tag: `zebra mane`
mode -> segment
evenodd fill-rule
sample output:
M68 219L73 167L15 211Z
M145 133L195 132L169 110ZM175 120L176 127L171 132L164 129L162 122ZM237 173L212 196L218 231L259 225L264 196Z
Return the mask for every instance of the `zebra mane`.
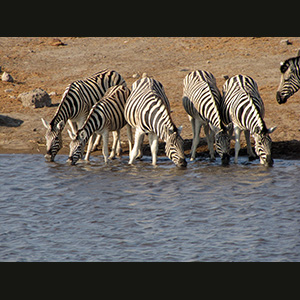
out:
M258 116L258 122L259 132L257 132L255 133L263 134L267 132L267 129L264 121L260 111L258 110L258 106L256 104L253 100L253 98L255 98L252 94L245 91L245 92L247 95L248 99L251 103L254 108L256 113Z
M51 129L53 129L55 124L57 124L60 120L57 119L58 116L62 106L63 106L65 99L68 94L68 93L71 88L73 84L73 81L72 83L68 85L63 94L62 97L61 101L55 113L55 114L50 123Z

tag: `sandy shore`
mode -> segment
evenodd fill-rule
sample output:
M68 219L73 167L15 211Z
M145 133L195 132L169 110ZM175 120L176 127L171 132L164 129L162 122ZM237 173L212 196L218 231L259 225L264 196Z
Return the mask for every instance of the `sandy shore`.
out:
M299 159L300 155L300 105L300 92L291 97L285 105L278 105L275 98L280 76L279 62L295 55L300 47L300 38L290 37L262 37L258 38L246 37L196 37L98 37L94 38L58 37L63 43L57 43L57 38L47 37L0 37L1 70L12 74L14 82L0 82L0 153L45 153L45 129L40 121L41 117L50 121L56 110L66 86L74 80L85 78L102 69L109 68L118 71L125 79L129 87L136 80L132 75L145 73L162 82L171 104L173 120L177 126L183 125L182 136L185 140L186 154L189 154L191 144L192 132L187 116L182 106L182 81L188 72L198 69L204 69L214 73L220 90L225 81L224 75L231 76L238 74L244 74L253 77L256 81L266 109L265 121L268 127L277 126L277 130L272 134L274 158ZM20 93L30 91L40 87L49 93L56 92L51 96L52 106L41 108L25 108L17 98ZM60 153L68 154L69 138L65 129L63 133L64 145ZM201 155L207 155L207 147L203 138L197 152ZM123 148L126 154L127 148L125 128L122 134ZM164 154L162 143L160 154ZM242 138L242 147L245 147L245 142ZM292 44L284 43L288 39ZM245 155L245 148L240 152ZM230 146L234 148L234 141ZM100 155L99 151L93 155ZM205 137L202 131L201 137Z

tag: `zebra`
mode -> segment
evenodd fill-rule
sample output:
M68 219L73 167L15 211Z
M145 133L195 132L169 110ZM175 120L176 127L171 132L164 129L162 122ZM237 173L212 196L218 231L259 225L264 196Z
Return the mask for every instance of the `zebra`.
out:
M104 69L83 80L77 80L68 85L63 95L59 106L55 114L50 123L50 124L42 118L42 123L47 129L45 137L46 141L47 152L45 156L45 160L53 161L56 155L62 146L62 137L61 133L65 126L67 121L69 124L73 133L74 133L82 126L88 115L92 106L102 98L108 88L117 85L122 84L126 87L126 83L120 74L113 70ZM86 156L86 160L88 160L89 156Z
M170 105L162 85L160 82L152 78L145 77L135 81L132 85L132 91L126 103L124 112L125 118L130 125L135 128L135 140L133 148L130 154L129 164L132 164L134 160L137 156L141 147L145 134L148 134L152 157L152 165L156 165L157 163L158 140L159 138L166 142L165 147L166 155L179 167L186 167L187 164L185 159L183 146L184 142L180 135L182 127L177 128L172 120L171 115Z
M191 161L195 159L196 150L200 140L200 133L202 125L204 125L204 129L206 136L211 159L212 161L215 160L213 145L215 135L216 143L216 151L221 156L222 164L226 165L229 163L230 157L229 153L230 149L230 138L228 134L232 126L232 122L226 127L221 119L220 108L221 94L216 84L216 80L212 73L202 70L197 70L187 74L183 81L183 96L182 100L184 109L187 113L192 126L193 134L193 140L191 152Z
M253 135L255 142L255 151L260 159L260 163L266 166L272 166L274 162L272 158L271 149L271 145L272 141L269 135L277 128L275 127L268 129L263 119L265 111L263 102L259 94L257 84L251 77L243 75L237 75L228 79L223 86L223 95L221 103L221 110L225 124L233 122L235 137L235 163L238 163L238 153L240 149L240 135L242 130L244 132L247 143L247 152L251 161L256 158L252 150L250 140L250 134Z
M298 55L299 56L288 59L283 62L281 62L280 70L282 74L281 75L280 83L276 94L276 98L278 103L281 104L286 103L288 98L290 97L296 92L300 89L300 50L298 51Z
M113 130L114 136L114 140L111 153L109 158L114 158L116 150L116 146L120 144L120 129L127 125L127 131L129 143L129 151L131 151L132 145L131 141L132 141L131 127L127 123L124 117L124 109L127 98L130 94L130 90L123 85L119 85L110 88L106 93L101 100L94 104L84 124L75 134L68 130L69 135L71 139L70 146L69 162L73 165L82 157L85 145L89 139L95 132L99 135L101 134L103 138L103 153L105 164L108 160L108 142L109 132Z

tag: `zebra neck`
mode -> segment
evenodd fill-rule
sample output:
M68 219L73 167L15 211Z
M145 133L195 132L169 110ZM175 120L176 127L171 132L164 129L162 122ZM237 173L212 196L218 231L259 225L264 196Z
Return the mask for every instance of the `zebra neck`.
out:
M74 114L74 104L67 98L63 98L51 122L51 124L52 128L56 127L59 122L63 120L64 126L69 118L70 120Z
M86 131L88 138L96 131L101 131L103 128L105 124L104 123L104 116L98 105L94 107L93 108L90 112L90 113L82 127L82 129Z
M161 129L157 132L155 132L159 138L166 142L168 138L169 138L171 133L174 132L176 127L175 126L170 119L169 122L166 122L162 123L160 127L158 128Z

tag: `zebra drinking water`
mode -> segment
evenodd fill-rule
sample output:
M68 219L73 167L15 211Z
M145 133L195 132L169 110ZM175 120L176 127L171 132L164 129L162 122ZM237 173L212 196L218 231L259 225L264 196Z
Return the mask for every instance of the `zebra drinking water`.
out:
M109 88L116 85L122 84L126 86L126 83L120 74L113 70L105 69L83 80L79 80L75 81L68 86L63 94L61 102L50 124L42 118L42 122L47 130L45 135L46 139L47 152L45 156L47 160L53 161L56 155L62 146L62 137L61 133L65 126L67 121L68 121L73 133L75 133L84 123L93 105L101 99L107 90Z
M255 150L260 159L260 163L269 166L273 166L273 161L271 151L271 139L269 135L271 133L277 128L275 127L268 129L267 128L263 119L265 111L263 102L259 94L257 84L251 77L243 75L236 75L227 80L223 86L223 95L221 103L221 110L225 124L233 122L235 135L235 163L238 163L238 153L240 149L240 135L242 130L244 132L247 143L247 150L250 160L256 158L252 150L250 140L250 134L253 135L255 142Z
M103 139L103 152L105 163L107 163L108 155L108 139L110 131L116 132L114 135L114 140L111 154L109 158L113 158L115 155L117 145L120 145L120 129L124 127L127 124L127 131L129 143L129 152L131 149L131 143L132 139L131 128L127 123L124 116L124 109L127 98L130 94L130 90L123 85L118 85L110 88L100 101L95 104L92 108L84 124L75 134L68 130L68 132L71 138L69 160L73 165L82 157L85 146L88 140L95 132L102 135ZM88 146L88 151L90 150Z
M132 164L134 160L137 156L142 144L144 135L148 133L152 156L152 164L156 166L157 160L158 142L158 138L160 138L166 142L165 148L166 154L178 167L186 167L187 164L184 156L183 141L180 134L182 128L177 128L173 122L170 113L170 105L163 88L162 84L158 81L151 78L146 77L140 79L133 83L131 94L126 103L124 114L127 121L131 126L135 128L135 141L134 146L130 154L129 164Z
M193 140L191 152L191 160L195 159L196 150L200 140L200 131L203 124L206 136L211 159L211 160L215 160L213 145L215 137L216 143L216 150L222 160L222 164L228 164L230 159L229 151L230 149L230 138L227 131L231 129L232 122L226 127L223 123L219 109L220 107L221 95L216 85L215 77L209 72L201 70L197 70L189 73L183 80L183 106L188 115L189 119L191 122L193 133Z
M278 103L281 104L286 103L288 98L289 98L296 92L300 89L300 49L297 57L295 57L288 59L281 63L280 70L282 74L281 75L280 83L277 91L276 98Z

